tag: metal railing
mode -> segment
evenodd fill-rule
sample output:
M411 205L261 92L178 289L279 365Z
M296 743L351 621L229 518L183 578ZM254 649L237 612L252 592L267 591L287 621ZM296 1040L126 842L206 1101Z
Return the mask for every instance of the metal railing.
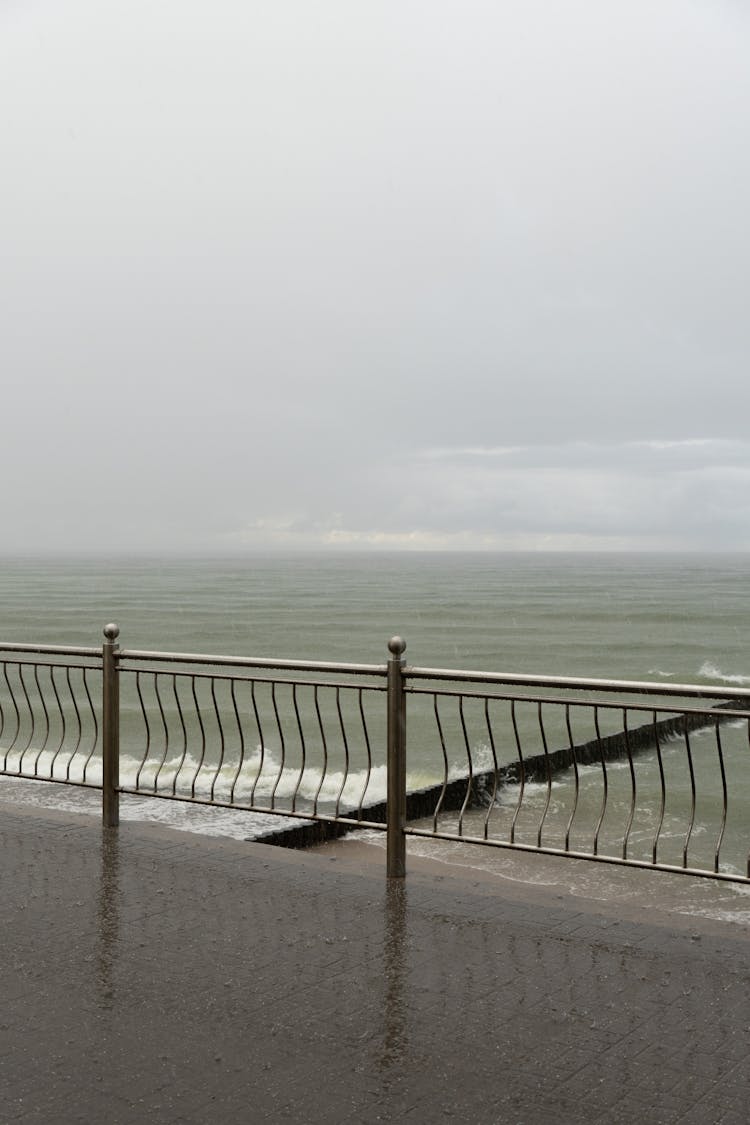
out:
M77 786L100 786L101 749L102 649L2 644L0 652L0 773Z
M139 748L130 763L129 780L112 785L113 794L130 793L317 821L385 827L380 821L368 819L368 811L378 803L374 795L376 775L386 770L382 698L385 691L386 668L378 666L148 652L112 649L117 661L121 699L121 732L128 723L127 745Z
M273 815L316 827L321 837L360 827L387 832L387 874L399 878L405 875L407 837L427 837L750 882L750 690L470 672L406 666L403 640L392 638L388 663L367 665L120 650L118 627L108 624L102 649L0 644L0 775L101 789L104 825L117 826L121 796L140 796Z
M696 874L746 882L750 876L750 691L701 686L509 675L413 668L404 671L410 714L421 708L423 724L433 731L427 742L441 757L441 780L413 801L405 834Z

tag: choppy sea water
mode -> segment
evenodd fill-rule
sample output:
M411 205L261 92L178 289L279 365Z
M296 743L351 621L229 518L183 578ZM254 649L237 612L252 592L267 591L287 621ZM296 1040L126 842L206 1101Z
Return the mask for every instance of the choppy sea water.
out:
M750 555L522 555L402 554L384 555L253 557L238 559L7 559L0 561L0 634L7 640L91 645L100 643L103 624L114 619L120 626L123 647L374 662L385 660L387 638L397 632L407 639L409 662L422 665L627 678L672 678L685 682L750 683L747 637Z
M749 556L541 555L376 555L195 559L7 559L0 562L0 638L9 641L98 646L105 622L118 622L122 647L131 648L376 663L386 660L388 638L396 632L406 639L408 662L426 666L743 686L750 685L750 662L747 591L750 571ZM152 819L191 830L245 837L254 832L259 818L247 813L187 807L169 802L130 798L123 802L122 818ZM98 794L36 782L2 780L0 799L99 813ZM725 735L732 763L733 804L741 820L730 828L741 837L750 818L750 780L744 781L746 753L743 732ZM550 817L567 818L570 798L569 778L555 779ZM647 850L653 827L651 810L634 825L634 842ZM675 855L678 859L682 828L674 827ZM385 776L373 779L374 788L385 789ZM705 841L709 856L713 840L708 830ZM670 817L664 839L669 848Z

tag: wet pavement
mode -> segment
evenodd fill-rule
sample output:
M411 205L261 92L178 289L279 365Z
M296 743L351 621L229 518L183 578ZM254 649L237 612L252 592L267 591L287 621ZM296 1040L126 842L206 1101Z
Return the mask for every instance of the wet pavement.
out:
M1 1122L179 1123L280 1121L522 1123L617 1122L745 1125L750 1115L750 943L746 924L657 910L632 896L625 902L570 895L556 883L512 881L411 856L405 886L385 881L382 850L361 843L302 853L130 823L108 831L89 818L1 807L0 812L0 912L2 944L0 1027L0 1118ZM653 888L657 873L630 873Z

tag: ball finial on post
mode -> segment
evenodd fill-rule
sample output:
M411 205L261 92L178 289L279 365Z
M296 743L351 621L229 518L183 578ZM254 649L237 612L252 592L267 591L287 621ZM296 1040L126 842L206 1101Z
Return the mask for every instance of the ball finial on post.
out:
M107 641L114 643L119 635L120 630L118 625L114 623L109 623L104 628L103 633Z
M388 643L388 648L391 654L395 657L401 657L406 648L406 642L399 636L392 637Z

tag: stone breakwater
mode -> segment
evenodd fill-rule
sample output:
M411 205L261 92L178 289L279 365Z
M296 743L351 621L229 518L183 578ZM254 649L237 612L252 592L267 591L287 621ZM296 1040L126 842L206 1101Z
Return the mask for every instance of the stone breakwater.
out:
M742 703L728 701L712 709L712 714L689 714L679 715L576 745L523 758L523 773L525 782L542 782L576 764L581 766L622 760L654 750L658 738L660 744L731 719L720 715L720 710L742 707ZM485 807L492 801L492 794L505 785L519 783L520 763L514 762L493 769L480 771L406 793L406 820L413 821L434 816L437 811L444 813L467 808ZM312 821L283 828L276 828L252 838L272 845L291 848L304 848L341 837L358 828L357 818L378 824L386 822L386 801L380 801L342 815L351 815L355 823Z

